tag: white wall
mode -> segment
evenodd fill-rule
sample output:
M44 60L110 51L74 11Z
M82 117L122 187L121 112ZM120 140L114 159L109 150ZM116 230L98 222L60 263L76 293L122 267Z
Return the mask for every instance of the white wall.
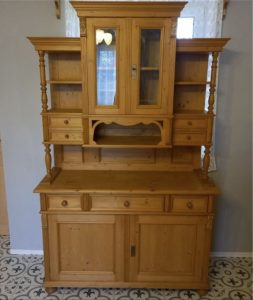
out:
M220 66L217 111L216 128L216 154L218 170L214 176L220 187L221 191L221 195L218 199L217 214L215 233L214 251L245 252L252 252L252 228L251 224L252 218L252 4L250 0L244 1L233 0L229 2L227 14L223 24L223 37L232 37L220 59Z
M44 163L44 151L41 143L42 139L42 131L40 119L41 106L38 61L38 56L26 36L63 36L65 32L64 17L59 21L55 16L54 1L6 1L0 0L0 133L2 142L7 194L11 243L11 247L15 249L42 249L41 231L39 209L39 198L37 194L33 194L32 190L45 174Z

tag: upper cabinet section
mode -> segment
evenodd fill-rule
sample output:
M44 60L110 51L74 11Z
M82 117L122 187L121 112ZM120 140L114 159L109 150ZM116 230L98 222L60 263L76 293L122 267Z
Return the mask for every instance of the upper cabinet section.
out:
M173 111L174 74L175 64L177 17L186 2L117 2L117 6L114 2L83 2L75 1L71 2L80 18L81 47L83 55L83 64L87 66L87 75L84 83L88 88L89 114L116 114L127 115L138 114L171 116Z

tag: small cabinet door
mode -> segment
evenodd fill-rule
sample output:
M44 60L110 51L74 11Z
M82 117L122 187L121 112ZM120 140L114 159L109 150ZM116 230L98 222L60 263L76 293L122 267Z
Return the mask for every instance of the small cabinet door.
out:
M165 114L172 113L173 90L175 53L175 46L171 40L171 20L167 19L133 19L132 24L132 36L131 51L132 55L131 64L131 112L134 114Z
M130 222L131 226L130 233L131 238L130 269L130 281L141 282L200 282L201 280L205 246L206 217L192 216L134 216Z
M125 77L127 56L126 37L126 20L114 18L110 19L104 18L101 19L93 18L87 20L87 54L88 76L88 86L84 88L88 88L89 106L89 114L120 114L125 112L125 84L126 82Z
M49 253L50 281L77 281L98 282L102 281L115 282L123 280L124 256L123 252L124 244L124 221L123 216L103 215L68 215L59 214L48 216L49 240Z

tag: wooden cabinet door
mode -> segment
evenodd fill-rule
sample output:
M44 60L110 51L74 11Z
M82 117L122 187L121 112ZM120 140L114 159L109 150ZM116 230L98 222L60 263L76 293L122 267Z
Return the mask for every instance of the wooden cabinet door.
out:
M159 18L160 19L133 19L132 23L131 64L131 112L135 114L172 114L173 92L174 81L175 49L175 38L171 38L171 20Z
M80 215L57 214L48 216L49 242L49 255L50 281L70 281L81 282L85 281L91 283L104 281L111 282L123 281L124 261L124 221L123 216L105 215Z
M141 282L179 282L192 282L200 282L201 280L205 249L206 217L192 216L133 216L130 222L131 257L130 260L130 281Z
M84 88L88 88L89 106L89 114L121 114L125 113L126 74L126 66L128 57L127 52L126 31L126 21L123 19L113 18L109 19L105 18L93 18L91 19L87 19L87 54L88 76L88 86Z

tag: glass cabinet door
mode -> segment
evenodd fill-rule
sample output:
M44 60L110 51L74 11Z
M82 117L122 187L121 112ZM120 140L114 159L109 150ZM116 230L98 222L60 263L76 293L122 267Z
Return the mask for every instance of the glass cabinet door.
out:
M168 96L166 85L168 88L168 81L166 84L166 77L168 80L169 48L169 42L170 38L169 31L169 20L145 19L134 19L132 25L132 63L131 68L132 104L131 109L132 113L158 114L167 113L167 108Z
M139 105L157 105L159 102L159 94L160 90L159 86L160 82L160 65L161 43L161 29L141 29L140 34L140 67L139 100Z
M122 58L126 57L126 47L124 47L123 42L125 34L125 24L123 20L117 19L93 19L87 21L88 43L88 51L87 55L88 59L88 84L89 106L89 113L102 114L124 113L125 88L124 79L125 60Z

